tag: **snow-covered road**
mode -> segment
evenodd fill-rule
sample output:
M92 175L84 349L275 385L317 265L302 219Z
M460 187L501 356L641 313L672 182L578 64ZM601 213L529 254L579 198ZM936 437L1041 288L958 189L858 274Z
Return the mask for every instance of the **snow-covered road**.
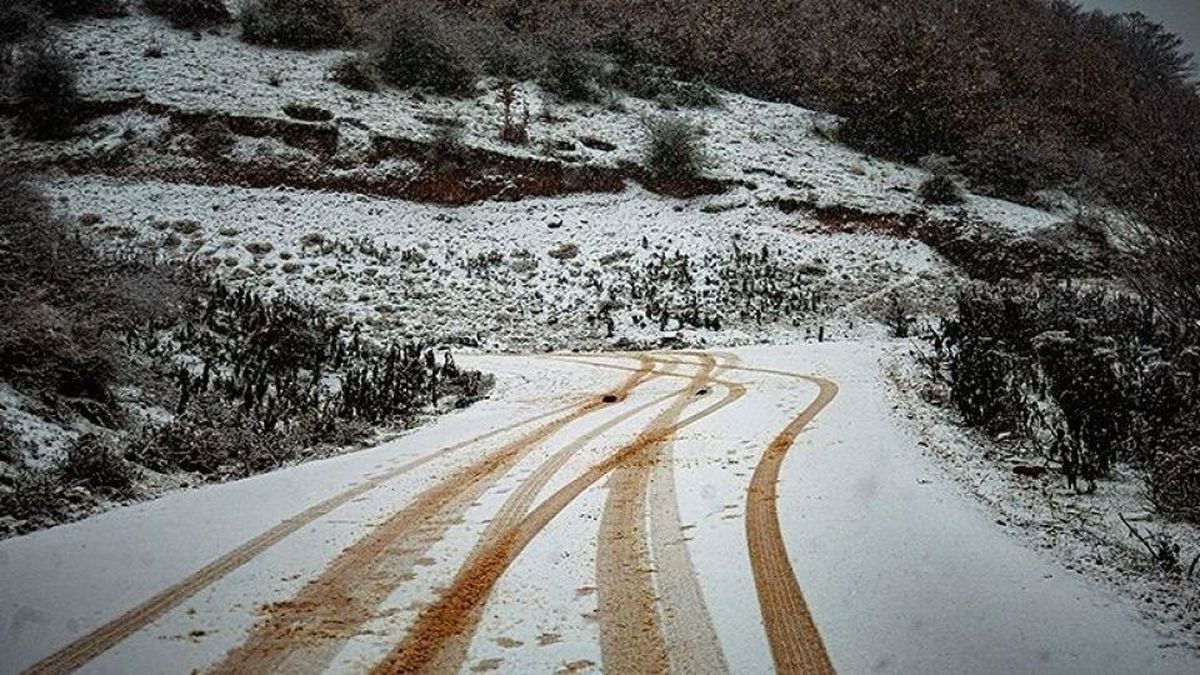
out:
M880 343L840 343L689 353L461 357L459 362L499 374L494 397L376 448L112 511L88 520L0 543L0 671L183 672L414 672L478 671L739 672L1198 672L1200 662L1098 588L1012 537L921 454L901 412L896 411L879 372Z

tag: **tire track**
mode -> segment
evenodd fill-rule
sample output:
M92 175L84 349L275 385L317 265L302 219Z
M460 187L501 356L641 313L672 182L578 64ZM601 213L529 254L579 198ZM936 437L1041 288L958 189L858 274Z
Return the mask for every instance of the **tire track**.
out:
M829 380L777 371L773 373L813 382L819 387L819 395L770 442L755 470L747 493L746 532L752 569L764 624L776 669L779 673L830 674L834 671L814 620L808 608L791 564L779 525L777 509L777 483L784 458L800 433L837 396L838 386Z
M487 600L499 579L529 542L570 503L584 491L645 448L665 442L678 430L719 411L740 397L733 388L719 401L681 420L679 416L694 398L689 395L705 382L706 376L702 371L689 379L689 384L667 411L662 413L632 441L561 488L542 502L515 526L507 529L464 565L449 588L432 604L424 609L402 642L374 669L373 673L400 673L437 672L438 661L447 644L465 634L470 627L470 618Z
M695 580L687 553L674 546L651 552L653 532L657 530L662 545L664 522L650 523L652 513L660 514L666 508L660 501L653 510L648 505L651 477L658 469L667 471L666 480L671 481L669 441L644 446L614 470L608 482L608 492L600 524L596 569L596 581L599 610L601 653L604 668L613 672L670 672L673 655L680 672L694 672L691 668L720 672L724 661L698 590L690 587ZM716 364L712 355L701 355L704 382L712 375ZM669 634L688 644L668 643L667 624L677 629ZM693 397L704 383L693 381L688 393ZM700 654L686 654L686 650L704 641ZM686 606L675 603L697 601L699 606ZM699 613L705 615L701 621L689 621ZM683 531L675 531L674 540L678 542ZM656 587L655 576L663 583ZM661 558L653 553L666 553Z
M818 629L804 599L789 558L778 520L777 505L777 482L784 458L800 433L838 394L837 384L827 379L784 370L728 365L727 370L773 375L810 382L818 386L818 396L771 441L755 469L747 493L746 528L751 565L765 628L776 669L779 673L830 674L834 671ZM620 369L625 367L614 364L595 364Z
M233 572L300 529L369 492L447 453L457 451L579 406L572 403L484 433L462 442L445 447L372 477L289 518L209 563L179 582L159 592L147 600L32 665L25 672L31 674L58 673L76 670L163 616L204 589Z
M464 567L469 566L471 561L480 557L509 530L518 526L547 484L575 454L612 429L682 393L685 389L679 389L649 401L610 420L577 438L550 457L514 491L500 508L469 556ZM470 644L481 620L485 603L480 601L468 609L461 618L461 631L446 639L425 669L430 672L458 672L467 659ZM673 363L665 363L667 370L656 371L656 375L670 374Z
M429 547L443 536L481 495L535 447L571 423L607 405L604 401L620 402L652 375L653 363L640 357L641 365L615 390L588 402L490 453L485 458L455 471L415 497L413 501L338 555L321 574L307 583L291 600L271 605L243 643L229 652L212 673L274 672L305 673L319 672L328 665L346 640L357 634L397 585L411 575Z
M677 497L672 443L663 444L660 460L654 463L648 486L650 550L656 575L659 598L660 617L673 672L717 675L729 672L729 667L712 621L712 617L704 598L686 540ZM718 370L722 371L737 363L735 354L714 354L724 360ZM745 386L738 384L739 394L745 394Z

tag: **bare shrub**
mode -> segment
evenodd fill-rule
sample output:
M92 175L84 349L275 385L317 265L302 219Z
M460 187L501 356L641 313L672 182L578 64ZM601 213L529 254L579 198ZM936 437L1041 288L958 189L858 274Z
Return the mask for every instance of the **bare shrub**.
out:
M388 8L378 18L378 64L383 78L392 84L405 88L426 88L437 93L450 96L466 96L474 91L478 73L477 58L465 35L454 22L433 8L402 4Z
M908 338L915 320L911 303L897 295L892 293L889 297L885 310L884 321L893 338Z
M71 443L59 468L63 479L66 483L85 487L94 492L112 497L123 498L132 496L135 491L135 483L139 477L137 470L120 456L113 441L106 437L92 432L81 436Z
M530 112L527 102L523 105L519 116L515 110L516 96L514 84L507 83L502 87L499 97L502 108L502 118L499 139L505 142L523 145L529 143L529 134Z
M681 117L666 116L645 120L646 140L643 152L643 162L646 169L657 178L677 180L688 180L700 177L707 162L706 155L702 145L702 129Z
M225 5L224 0L142 0L147 11L163 18L176 28L191 29L207 27L225 24L232 21L232 17Z
M21 127L26 134L35 139L54 139L69 136L73 130L79 102L76 77L73 64L65 54L47 43L38 43L18 51L9 82L13 97L21 107L20 118Z
M355 54L346 57L339 61L331 68L329 76L331 80L351 89L367 92L376 92L379 88L379 74L375 63L367 56L360 54Z
M961 204L964 200L962 190L951 176L943 174L934 174L921 183L917 193L919 198L926 204L947 205Z
M309 49L339 46L348 43L352 38L349 16L339 0L250 0L240 15L243 39L252 43L300 49Z

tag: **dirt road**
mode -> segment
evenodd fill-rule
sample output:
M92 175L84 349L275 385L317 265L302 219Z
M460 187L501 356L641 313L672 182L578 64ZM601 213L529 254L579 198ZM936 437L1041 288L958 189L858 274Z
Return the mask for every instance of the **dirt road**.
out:
M236 483L183 493L0 545L2 672L360 672L763 672L812 673L962 669L1086 671L1101 664L1184 672L1197 662L1186 649L1160 647L1149 630L1086 584L998 532L948 485L914 494L915 478L931 474L883 394L871 351L863 348L804 347L708 352L467 358L501 375L494 399L373 449ZM965 545L995 553L992 560L962 552ZM871 514L870 541L861 541L863 514ZM1040 619L1048 629L1035 635L1027 627ZM987 579L1012 584L998 594Z

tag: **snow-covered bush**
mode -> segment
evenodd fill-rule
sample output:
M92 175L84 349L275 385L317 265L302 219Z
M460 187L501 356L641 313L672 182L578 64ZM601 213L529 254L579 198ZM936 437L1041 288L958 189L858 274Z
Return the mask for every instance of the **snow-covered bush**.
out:
M18 521L17 531L27 531L50 525L61 520L67 508L60 478L54 471L41 469L22 469L17 472L10 485L6 488L0 487L0 516L10 517Z
M637 97L649 100L656 100L666 105L694 108L716 106L720 101L712 89L702 82L680 81L678 73L673 69L664 66L646 63L632 63L627 65L619 65L612 78L616 86Z
M351 89L367 92L376 92L379 88L379 77L378 70L374 62L368 57L362 54L353 54L340 60L331 68L329 76L331 80Z
M95 493L118 498L133 496L135 484L139 477L138 470L121 457L112 439L95 433L88 433L81 436L71 443L62 462L59 466L63 479L67 484L85 487Z
M18 50L9 80L12 98L20 105L20 121L22 130L31 137L39 139L61 138L70 135L73 130L79 103L79 96L73 63L65 53L47 43L37 43Z
M289 443L284 435L275 429L267 430L239 406L212 394L198 397L182 412L135 443L132 456L138 463L160 472L190 472L213 478L243 477L275 468L295 458L299 448Z
M309 49L345 45L352 37L350 18L340 0L251 0L244 7L240 16L243 39L252 43L301 49Z
M177 28L191 29L219 25L231 22L232 18L223 0L143 0L144 7L151 13L166 19L171 25Z
M1041 137L1033 137L1000 127L993 127L967 140L959 151L961 170L978 192L996 196L1027 201L1036 191L1061 186L1072 172L1072 161L1059 140L1049 133Z
M1151 460L1147 473L1147 490L1151 501L1159 511L1173 517L1200 523L1200 448L1194 435L1197 424L1170 435L1171 443L1163 447Z
M926 179L918 188L918 196L925 204L948 205L960 204L964 201L962 191L952 177L944 174L935 174Z
M545 66L546 56L545 49L540 43L509 28L499 21L481 19L466 24L461 29L468 33L470 41L475 47L483 71L494 76L518 81L535 79Z
M691 180L700 177L708 160L702 143L703 130L683 117L673 116L664 116L645 120L646 140L643 152L643 165L656 178L672 180Z
M1195 518L1179 506L1196 495L1198 465L1193 440L1200 427L1200 380L1199 335L1168 321L1147 302L1133 296L1098 289L1084 290L1069 287L1008 284L977 287L959 296L957 317L945 323L943 361L949 377L950 397L968 425L1024 436L1057 462L1073 487L1083 478L1090 489L1120 461L1147 469L1149 494L1162 509Z
M433 9L409 4L400 4L389 8L379 16L378 63L383 78L391 84L404 88L421 87L447 96L466 96L473 92L478 76L477 56L460 24Z
M463 163L466 159L469 147L464 143L462 129L455 120L449 120L445 123L436 125L431 131L426 152L426 160L430 163L438 166L457 165Z

